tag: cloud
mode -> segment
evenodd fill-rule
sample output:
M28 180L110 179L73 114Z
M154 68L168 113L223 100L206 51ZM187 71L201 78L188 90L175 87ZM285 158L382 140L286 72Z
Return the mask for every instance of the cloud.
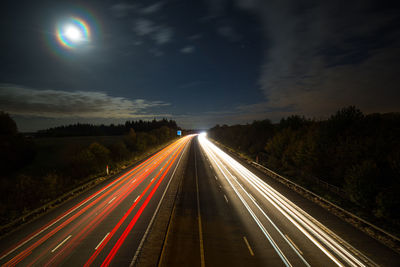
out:
M142 13L148 15L148 14L152 14L157 12L164 6L164 2L160 1L158 2L157 2L146 7L141 10Z
M400 99L400 93L397 88L400 81L394 70L398 68L399 50L399 40L389 40L392 33L385 33L385 29L390 23L390 15L371 12L372 5L367 1L346 3L346 8L342 8L340 4L327 2L319 4L313 1L306 5L297 4L293 1L271 1L255 8L261 8L264 20L265 35L273 45L265 51L265 61L262 67L262 73L260 80L261 87L268 101L268 108L281 108L285 107L294 111L308 115L316 116L329 114L341 107L349 105L356 105L366 112L389 111L399 111L399 105L392 99Z
M204 37L203 36L202 34L195 34L188 37L188 39L192 41L195 41L200 39Z
M241 40L242 38L242 36L236 32L234 28L230 26L226 25L225 25L217 28L217 33L226 38L231 42L236 42Z
M163 45L171 41L171 40L173 36L173 30L172 28L165 25L158 25L154 22L148 19L142 18L140 18L135 21L134 27L133 29L136 34L140 36L148 36L153 40L154 40L157 45Z
M167 43L171 41L173 35L173 31L172 28L164 26L160 26L152 37L156 42L158 45L162 45Z
M180 53L188 54L193 53L195 51L195 47L193 46L185 46L187 47L183 47L180 51L182 52Z
M393 25L399 25L399 9L388 6L378 8L373 0L337 1L257 0L231 0L237 8L256 15L263 27L264 51L264 62L261 67L259 85L265 97L265 102L239 107L244 113L263 114L274 117L288 112L317 117L326 116L347 105L355 105L365 112L379 112L400 111L400 107L396 100L400 99L400 92L398 88L400 77L397 73L400 66L400 36L398 28ZM215 0L210 6L210 10L217 10L221 15L221 9L229 9L229 1ZM228 36L230 32L229 27L224 26L217 29L220 34Z
M111 7L111 11L115 17L119 18L123 18L127 16L130 12L135 10L137 9L137 5L124 3L119 3L117 4L116 4Z
M134 31L140 36L142 36L154 33L157 29L153 21L146 19L137 19L134 26Z
M78 117L79 118L131 118L142 117L149 114L147 110L168 105L170 104L160 101L149 101L142 99L129 99L122 97L114 97L102 92L78 91L74 92L53 90L40 90L9 84L0 84L0 109L10 113L9 114L35 117L58 118Z

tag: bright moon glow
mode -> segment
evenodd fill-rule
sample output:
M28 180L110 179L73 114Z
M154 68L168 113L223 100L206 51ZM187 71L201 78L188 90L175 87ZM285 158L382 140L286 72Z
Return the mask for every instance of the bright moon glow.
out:
M75 42L78 41L82 40L82 34L80 30L76 27L71 25L68 25L65 30L65 36L70 40Z
M68 20L58 24L56 28L56 39L61 46L69 50L79 48L85 48L90 43L91 39L91 31L89 27L88 23L81 19L76 17L72 17L68 19Z

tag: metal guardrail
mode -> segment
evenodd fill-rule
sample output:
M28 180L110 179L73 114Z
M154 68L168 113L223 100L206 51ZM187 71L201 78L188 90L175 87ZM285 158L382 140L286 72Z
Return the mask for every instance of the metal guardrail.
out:
M349 223L351 222L355 222L357 223L352 223L355 227L366 233L368 235L389 247L398 253L400 253L400 238L375 225L344 209L324 198L286 178L260 164L240 155L239 153L228 147L216 141L211 139L216 144L223 147L228 150L232 153L248 162L249 164L253 165L265 173L279 182L293 187L298 189L311 196L310 199L317 199L322 202L327 206L331 207L332 209L336 209L336 213L332 211L331 212L345 221ZM319 181L323 181L317 178Z
M109 177L102 176L93 179L80 186L75 188L70 191L65 193L56 199L45 204L21 216L5 225L0 227L0 236L7 233L9 229L13 229L14 227L19 226L23 224L27 221L29 221L41 215L47 211L50 210L58 205L63 203L67 200L87 190L100 183Z
M116 169L110 171L109 175L105 176L101 175L93 176L87 179L84 183L77 187L76 187L65 193L56 199L49 202L27 213L22 215L10 222L4 225L0 226L0 237L11 232L16 228L28 221L32 220L49 210L80 194L105 180L110 178L126 169L131 167L152 154L156 153L161 150L161 148L170 144L177 139L173 139L165 144L164 144L149 150L148 152L144 153L138 158L131 162L120 166Z
M304 191L323 202L324 202L333 207L339 210L349 216L367 225L377 231L383 234L388 236L393 239L399 242L400 238L397 237L391 234L379 227L367 221L348 211L340 207L326 199L297 184L287 178L284 177L269 169L262 165L255 162L250 163L254 165L262 168L268 175L277 180L282 180L288 183L297 188L299 188Z

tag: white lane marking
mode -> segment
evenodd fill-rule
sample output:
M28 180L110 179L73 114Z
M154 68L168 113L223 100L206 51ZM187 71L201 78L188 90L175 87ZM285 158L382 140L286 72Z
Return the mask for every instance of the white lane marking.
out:
M181 155L177 163L169 181L166 187L154 213L150 221L144 234L132 260L129 266L132 267L134 266L141 250L142 250L143 245L146 238L150 230L151 225L152 226L156 216L157 215L160 208L162 202L166 193L173 178L177 168L178 167L182 157L185 152L187 148L187 146L185 146L184 150Z
M72 235L70 235L66 238L57 246L51 251L53 253L55 251L69 239L70 239Z
M150 182L153 182L154 178L150 180L152 181Z
M133 183L137 180L135 178L131 183Z
M228 200L225 194L224 193L224 197L227 204L228 202Z
M145 171L146 173L148 171L148 167Z
M217 176L214 175L216 181L217 180L218 180Z
M299 253L303 255L303 253L298 247L289 237L286 233L285 235L290 242L299 252Z
M28 239L21 243L5 254L0 257L0 260L2 260L13 252L32 240L42 233L72 213L88 202L102 193L107 189L117 182L119 180L123 178L130 173L132 172L130 171L129 171L118 179L108 185L91 197L82 203L78 206L74 208L69 212L65 214L61 217L35 234Z
M248 249L251 256L254 256L254 253L246 237L244 235L243 237L244 241Z
M134 201L134 203L137 201L140 196L138 196Z
M213 160L217 167L230 185L243 204L259 227L275 250L282 260L285 265L288 266L292 266L285 255L283 253L272 238L269 233L265 228L248 204L229 179L222 169L221 166L230 174L230 176L233 176L224 166L219 159L218 159L211 153L209 153L210 158ZM242 188L242 190L248 194L247 191ZM218 164L217 159L221 165ZM240 183L239 186L241 186Z
M115 197L111 199L108 203L109 204L114 201L116 197Z
M110 233L109 231L100 242L95 248L96 251L98 248Z

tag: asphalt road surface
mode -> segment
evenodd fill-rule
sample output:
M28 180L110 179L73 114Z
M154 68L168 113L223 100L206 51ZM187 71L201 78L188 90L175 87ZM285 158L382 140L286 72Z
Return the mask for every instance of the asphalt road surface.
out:
M5 266L91 266L122 266L129 266L151 219L157 208L174 174L174 170L179 164L180 159L190 143L193 136L188 136L180 139L162 150L137 166L134 167L105 184L99 186L49 213L37 220L26 225L17 231L1 240L0 249L0 265Z
M266 183L267 177L261 179L247 168L215 146L204 135L193 141L190 149L188 162L177 200L172 212L171 218L158 263L159 266L378 266L400 266L400 255L336 217L320 207L281 185Z
M74 199L0 240L0 265L5 266L109 266L142 266L320 266L400 266L400 255L301 196L240 161L234 159L215 146L204 135L183 137L143 162L111 180ZM136 256L146 249L146 241L153 252L149 260L137 260ZM169 206L163 205L170 196L176 196ZM166 217L164 227L149 227L162 224L162 216ZM159 242L151 243L153 234Z

